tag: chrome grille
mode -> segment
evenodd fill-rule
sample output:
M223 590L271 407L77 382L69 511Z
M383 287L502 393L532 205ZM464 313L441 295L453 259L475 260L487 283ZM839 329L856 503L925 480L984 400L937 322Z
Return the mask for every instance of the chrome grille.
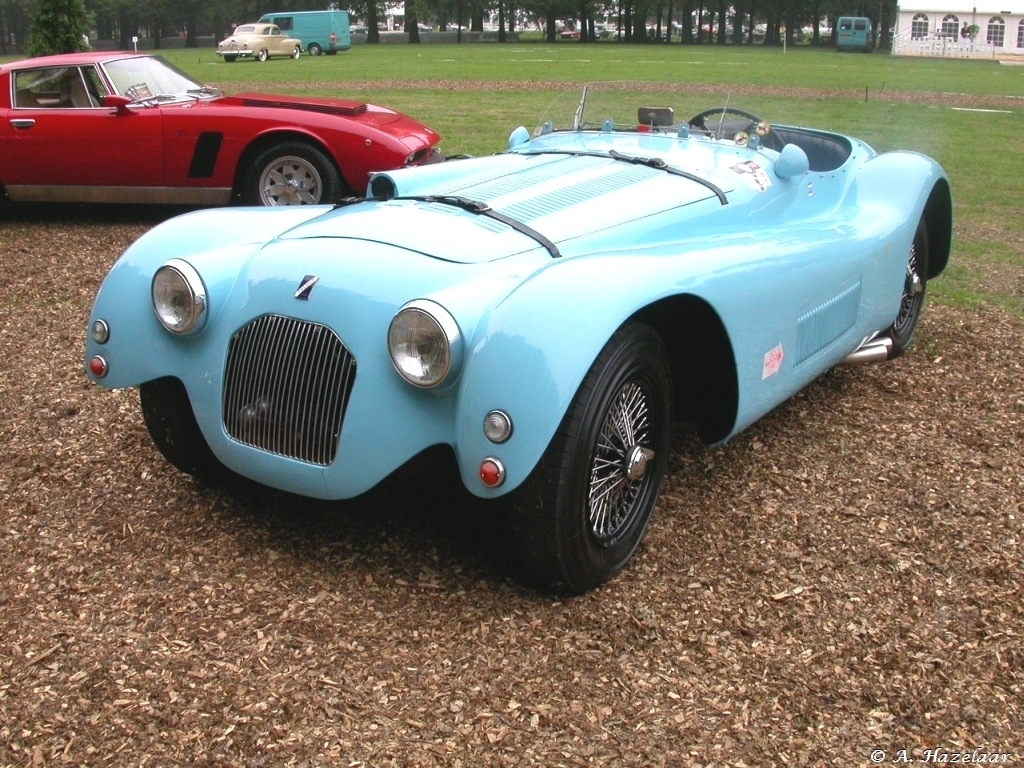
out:
M355 377L356 363L337 335L325 326L276 315L266 315L252 321L234 334L229 347L223 400L223 417L225 430L235 440L260 449L320 466L327 466L335 459L344 414Z

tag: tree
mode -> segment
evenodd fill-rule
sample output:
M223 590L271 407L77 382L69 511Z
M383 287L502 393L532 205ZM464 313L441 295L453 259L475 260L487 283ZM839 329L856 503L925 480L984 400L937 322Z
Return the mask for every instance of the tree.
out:
M404 29L407 34L408 42L412 44L419 44L421 41L419 31L419 22L417 14L416 0L405 0L403 25Z
M32 20L30 41L28 47L29 56L39 56L53 54L78 52L88 48L87 37L91 24L91 17L82 0L40 0L38 10Z

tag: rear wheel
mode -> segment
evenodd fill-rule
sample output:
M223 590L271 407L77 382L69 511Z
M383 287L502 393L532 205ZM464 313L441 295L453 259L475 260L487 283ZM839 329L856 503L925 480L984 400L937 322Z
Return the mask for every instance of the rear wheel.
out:
M269 53L267 49L262 49L257 52L256 57L258 61L263 62L267 61L269 58Z
M572 592L583 592L603 584L630 561L644 534L659 495L666 469L671 437L670 372L667 353L657 333L642 323L627 323L611 338L586 376L548 449L526 483L511 496L514 539L527 576L545 586L562 585Z
M216 457L210 449L197 424L187 392L179 379L166 377L140 385L140 399L143 418L152 439L162 455L176 468L207 482L222 482L234 476Z
M311 43L308 47L308 51L311 56L320 56L322 52L321 46L317 43Z
M909 251L899 312L888 333L893 343L892 357L901 354L909 347L923 311L927 278L928 258L928 234L925 222L922 218L918 225Z
M345 185L331 158L318 148L301 142L284 142L262 152L252 165L243 182L242 197L247 204L269 206L315 204L334 202L345 194Z

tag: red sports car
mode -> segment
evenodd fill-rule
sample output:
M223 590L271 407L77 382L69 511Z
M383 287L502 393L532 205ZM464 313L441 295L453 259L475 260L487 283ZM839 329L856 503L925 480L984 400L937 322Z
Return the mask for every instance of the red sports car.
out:
M255 205L326 204L350 194L363 194L370 172L440 161L439 134L402 113L358 101L247 93L231 96L199 83L160 57L130 53L91 52L34 58L0 66L0 111L5 118L0 125L0 187L8 200L16 202L101 202L221 205L236 202Z

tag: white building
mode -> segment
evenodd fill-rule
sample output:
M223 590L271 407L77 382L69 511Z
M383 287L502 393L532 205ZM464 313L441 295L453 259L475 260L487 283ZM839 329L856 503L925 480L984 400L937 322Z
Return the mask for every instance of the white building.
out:
M893 39L893 54L898 55L918 55L964 57L996 57L1008 55L1024 55L1024 0L973 0L978 4L970 5L972 0L906 0L899 5Z

